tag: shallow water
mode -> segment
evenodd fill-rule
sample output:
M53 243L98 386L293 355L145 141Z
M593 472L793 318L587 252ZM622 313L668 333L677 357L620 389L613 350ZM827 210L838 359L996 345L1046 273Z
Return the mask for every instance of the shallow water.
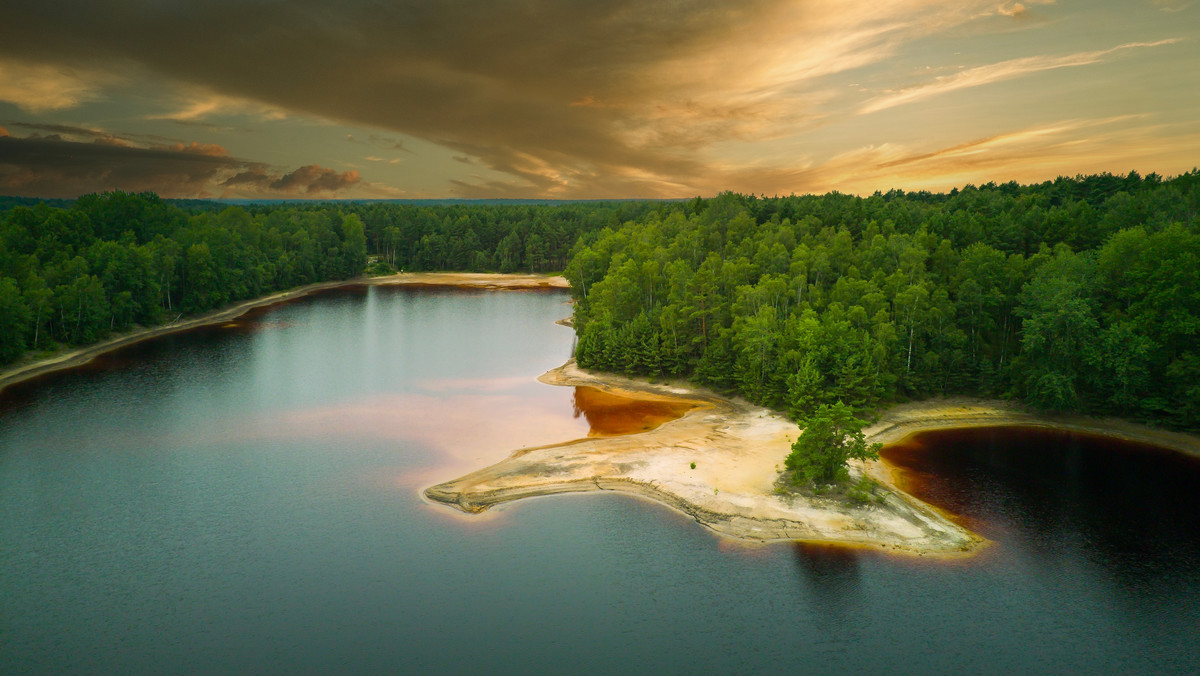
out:
M0 673L588 672L745 673L778 672L1195 673L1200 664L1200 538L1190 520L1200 480L1192 469L1173 467L1168 485L1149 455L1134 455L1100 481L1087 478L1089 449L1048 450L1007 473L979 458L959 461L946 490L962 499L949 505L981 523L996 544L979 557L950 563L891 557L877 551L789 545L746 547L716 538L689 519L651 502L614 494L574 494L513 503L472 518L420 500L420 488L499 459L514 448L584 436L590 425L574 415L573 391L533 380L570 354L572 333L552 322L569 313L564 293L365 289L332 292L263 311L234 325L179 335L136 347L89 367L0 393ZM1103 511L1117 493L1141 485L1167 487L1121 508ZM1029 490L1048 475L1050 494Z
M589 426L589 436L608 436L632 434L652 430L671 420L679 418L695 406L691 403L630 397L603 391L589 386L577 386L573 397L574 413L576 417L583 416Z

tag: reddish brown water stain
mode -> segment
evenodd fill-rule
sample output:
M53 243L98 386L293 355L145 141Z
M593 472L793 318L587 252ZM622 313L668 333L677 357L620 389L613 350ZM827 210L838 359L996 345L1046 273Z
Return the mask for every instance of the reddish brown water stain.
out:
M584 416L590 427L589 436L610 436L632 434L652 430L667 422L677 419L696 406L693 402L651 398L632 397L620 395L585 386L576 386L573 401L575 417Z
M955 482L952 478L938 472L945 470L930 459L930 455L936 455L937 447L936 433L918 433L886 446L880 451L881 459L889 468L892 476L900 489L941 510L945 515L958 524L977 532L987 530L986 524L980 519L967 516L970 504L967 488L960 482Z
M1163 515L1179 511L1180 496L1193 496L1195 481L1200 478L1200 459L1153 446L1101 435L1063 430L1015 426L1007 427L951 429L919 433L882 449L881 455L901 489L947 512L955 521L992 539L1012 539L1014 530L1052 515L1080 512L1079 520L1086 523L1111 516L1114 523L1122 513L1143 513L1151 503L1157 506L1151 511ZM1179 518L1200 527L1192 509L1184 510Z

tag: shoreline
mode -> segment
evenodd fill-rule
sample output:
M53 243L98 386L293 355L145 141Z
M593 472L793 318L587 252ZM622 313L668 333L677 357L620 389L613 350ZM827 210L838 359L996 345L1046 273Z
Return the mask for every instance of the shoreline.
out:
M345 280L314 283L239 303L173 323L140 329L96 343L27 362L19 361L0 372L0 392L10 386L43 376L81 366L104 354L163 336L230 321L252 310L298 299L321 291L352 286L393 286L402 285L445 286L487 289L530 289L553 288L569 289L569 283L561 276L526 274L424 272L418 273L400 273L377 277L361 277Z
M503 461L423 490L424 498L474 514L500 504L524 498L562 493L613 490L648 498L684 514L719 535L752 542L800 541L863 547L897 553L956 557L977 552L986 540L893 486L881 504L855 505L834 499L773 491L782 462L799 430L795 424L772 411L690 386L658 384L584 371L571 361L538 377L541 382L561 386L589 386L626 397L672 398L696 405L689 412L650 431L630 435L585 438L516 451ZM855 465L851 472L860 474L864 468Z
M538 377L540 382L562 386L587 386L628 397L660 399L667 396L696 406L685 414L651 431L616 437L591 437L517 451L503 461L423 490L424 498L473 514L518 499L564 493L612 490L647 498L684 514L719 535L752 542L795 541L857 547L918 556L955 557L974 555L991 543L956 521L956 517L903 491L901 479L885 461L851 462L851 476L867 475L889 493L882 504L858 506L829 499L774 493L774 481L799 428L777 413L688 385L656 384L580 369L571 361ZM942 429L1015 426L1052 428L1127 439L1200 458L1200 437L1119 420L1031 413L1010 402L960 397L894 405L865 430L868 443L896 443L915 433Z
M1040 414L1031 412L1012 402L959 396L894 405L885 410L878 421L863 429L867 442L887 445L901 442L913 435L928 431L997 427L1038 428L1094 435L1139 443L1200 459L1200 437L1183 432L1154 428L1117 418L1097 418L1074 414ZM902 480L895 468L881 459L865 463L864 469L869 477L888 486L900 486Z
M883 411L878 421L864 428L867 441L886 445L900 442L912 435L927 431L987 427L1026 427L1052 429L1096 435L1145 444L1200 458L1200 437L1184 432L1151 427L1119 418L1099 418L1076 414L1056 414L1031 412L1014 402L958 396L892 405Z

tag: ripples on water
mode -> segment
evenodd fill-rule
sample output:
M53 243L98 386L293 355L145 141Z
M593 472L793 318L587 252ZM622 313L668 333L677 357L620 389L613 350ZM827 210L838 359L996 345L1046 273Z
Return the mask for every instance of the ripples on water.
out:
M922 448L888 454L909 470L914 489L970 520L997 543L979 557L947 563L894 557L875 551L801 545L745 546L713 537L688 518L644 500L609 494L559 496L506 505L476 520L421 502L418 489L520 447L584 436L591 426L574 416L579 394L532 380L567 357L573 336L552 322L570 312L563 293L415 291L379 288L342 290L262 311L231 325L177 335L116 354L78 371L0 394L0 673L193 673L210 672L699 673L1195 673L1200 671L1200 541L1195 463L1153 453L1103 450L1072 440L926 438Z

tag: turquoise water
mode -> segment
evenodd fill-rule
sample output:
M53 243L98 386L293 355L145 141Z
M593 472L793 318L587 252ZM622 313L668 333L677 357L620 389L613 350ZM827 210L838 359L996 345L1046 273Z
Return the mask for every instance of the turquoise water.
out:
M546 673L978 672L1195 673L1200 667L1200 473L1193 464L1140 453L1093 477L1080 458L1113 452L1053 441L1019 442L1040 454L997 465L1009 452L994 441L934 448L921 456L945 481L925 485L967 512L997 544L973 559L948 563L893 558L876 552L785 545L741 546L716 538L687 518L651 502L612 494L575 494L511 503L474 518L422 501L419 489L503 457L510 449L582 436L587 421L573 416L572 389L542 385L533 378L568 357L574 336L552 321L570 313L565 293L369 288L336 291L272 308L237 323L144 343L88 367L0 393L0 673L345 673L349 672Z

